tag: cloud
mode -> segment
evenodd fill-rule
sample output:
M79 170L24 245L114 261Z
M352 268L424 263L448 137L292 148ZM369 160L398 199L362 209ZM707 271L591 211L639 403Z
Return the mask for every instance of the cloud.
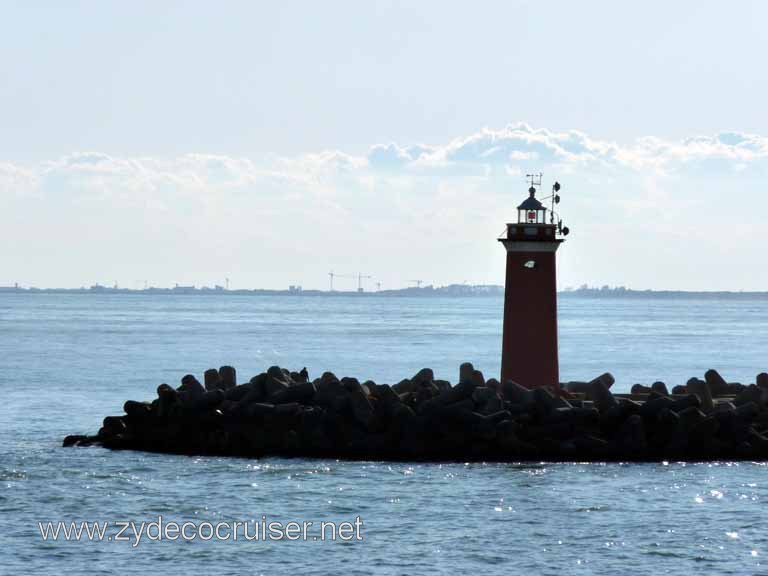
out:
M309 188L328 188L343 180L371 183L372 178L401 178L409 176L462 176L475 177L497 173L506 177L534 169L555 168L560 171L607 169L671 174L689 169L706 169L726 172L741 171L768 160L768 138L759 135L736 132L723 132L709 136L695 136L675 141L648 136L625 145L598 139L576 130L557 131L517 122L501 129L484 128L475 133L435 145L374 144L363 157L336 150L329 150L287 158L269 158L259 161L247 158L213 154L192 153L174 157L118 157L95 151L77 152L32 167L0 162L0 190L25 190L48 185L81 188L107 188L118 185L134 191L168 188L201 191L250 188L265 183L280 183Z
M370 166L375 169L399 169L415 163L430 156L434 152L434 148L422 145L415 145L406 147L402 147L395 143L388 144L379 144L372 146L367 156L367 160Z
M443 146L437 147L430 153L421 159L422 163L435 166L444 166L454 164L473 164L477 163L505 165L511 161L526 160L548 165L557 164L584 164L613 159L617 149L616 145L595 140L578 131L557 132L546 129L534 129L524 123L511 125L501 130L484 129L469 136L455 139Z
M252 159L212 154L192 153L170 158L154 157L137 157L125 158L112 156L99 152L77 152L52 161L47 161L27 170L37 178L41 188L61 188L72 191L102 190L106 191L124 189L138 193L165 190L208 192L219 190L248 188L266 180L300 180L300 175L293 175L288 172L280 172L279 168L257 165Z
M412 172L419 173L429 171L454 175L464 172L474 175L501 167L505 173L521 173L521 164L533 169L540 167L555 167L566 172L573 172L579 169L624 169L669 174L688 168L705 168L728 171L740 170L768 159L768 138L759 135L735 132L723 132L709 136L695 136L676 141L649 136L624 144L599 139L577 130L556 131L544 128L536 129L525 123L516 123L501 129L484 128L475 133L453 139L442 144L428 145L423 144L405 145L394 143L372 145L365 157L350 156L340 152L326 152L292 160L292 166L310 165L313 172L327 174L334 171Z
M525 173L538 170L563 182L563 216L572 231L569 253L573 267L564 270L568 283L635 283L659 274L641 255L655 252L688 264L679 273L671 264L658 286L708 286L711 253L732 249L744 267L760 258L759 243L738 244L710 233L722 218L723 190L738 191L740 203L755 207L743 212L748 222L740 230L755 230L766 206L763 173L768 173L768 137L734 131L674 140L648 136L626 143L611 142L577 130L552 130L519 123L496 129L487 128L439 143L377 143L361 154L329 149L296 156L255 158L199 152L167 157L123 156L88 150L29 165L0 161L0 246L21 242L25 253L6 252L5 258L16 258L6 272L8 280L27 275L43 284L78 284L97 274L147 276L169 283L204 273L219 279L237 269L245 285L279 287L297 282L324 282L329 266L367 270L391 286L420 273L428 261L431 281L445 283L470 278L479 283L500 281L500 260L486 250L526 191ZM718 276L721 288L740 277L736 268ZM755 285L768 280L760 271L750 281ZM54 247L59 256L51 261L47 251Z
M5 194L9 194L13 193L20 194L27 192L36 188L38 177L34 170L8 163L0 162L0 193Z
M593 138L580 131L554 131L546 129L534 129L523 122L500 130L484 129L471 135L455 139L441 146L424 147L418 158L408 154L407 149L389 145L388 150L396 153L403 166L417 166L446 167L458 165L512 166L523 162L531 166L557 166L567 170L601 167L666 172L678 170L687 165L712 161L726 161L724 167L741 168L752 163L768 160L768 138L752 134L725 132L712 136L695 136L676 142L653 137L645 137L623 146L616 143Z

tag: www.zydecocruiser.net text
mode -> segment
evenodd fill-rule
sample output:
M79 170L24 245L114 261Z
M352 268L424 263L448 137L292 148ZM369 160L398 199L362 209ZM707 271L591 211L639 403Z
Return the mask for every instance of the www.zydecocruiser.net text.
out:
M38 522L38 530L43 541L110 541L130 543L133 548L144 542L179 541L248 541L259 542L270 541L335 541L347 542L362 541L362 520L358 515L353 521L291 521L285 522L269 520L264 516L257 520L212 522L208 521L167 521L160 515L157 520L137 522L131 521L52 521Z

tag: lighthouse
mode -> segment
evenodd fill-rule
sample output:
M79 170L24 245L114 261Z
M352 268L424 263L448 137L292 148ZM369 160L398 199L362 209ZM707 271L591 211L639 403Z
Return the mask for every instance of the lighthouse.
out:
M553 184L551 196L539 199L535 196L541 185L541 174L528 175L530 186L527 197L517 208L517 222L507 223L505 235L498 239L506 249L506 271L501 365L501 382L512 380L528 388L543 387L559 388L556 274L556 252L569 231L556 216L554 206L560 202L560 183ZM551 201L551 210L546 208L542 201Z

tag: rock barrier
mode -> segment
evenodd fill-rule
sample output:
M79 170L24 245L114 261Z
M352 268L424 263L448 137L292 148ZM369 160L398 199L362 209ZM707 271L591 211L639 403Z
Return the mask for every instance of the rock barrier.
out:
M461 364L457 385L436 378L428 367L394 385L338 377L328 371L312 381L306 369L296 372L275 366L239 385L234 367L206 370L202 383L188 373L177 388L161 383L155 400L144 402L129 400L123 405L124 415L106 417L97 434L66 436L64 446L90 446L192 455L208 454L246 457L281 456L420 461L651 461L674 460L768 460L768 373L757 374L755 384L728 383L714 369L669 391L664 382L633 386L631 394L615 394L610 390L615 380L608 372L590 381L562 383L560 390L528 389L512 381L488 380L469 363Z

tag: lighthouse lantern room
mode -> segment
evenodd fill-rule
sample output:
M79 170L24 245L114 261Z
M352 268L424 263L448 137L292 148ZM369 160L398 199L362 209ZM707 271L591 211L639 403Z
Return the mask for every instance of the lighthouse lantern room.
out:
M522 224L526 223L531 224L542 224L546 223L546 209L539 200L535 199L536 188L532 186L528 189L529 195L518 207L518 223Z

